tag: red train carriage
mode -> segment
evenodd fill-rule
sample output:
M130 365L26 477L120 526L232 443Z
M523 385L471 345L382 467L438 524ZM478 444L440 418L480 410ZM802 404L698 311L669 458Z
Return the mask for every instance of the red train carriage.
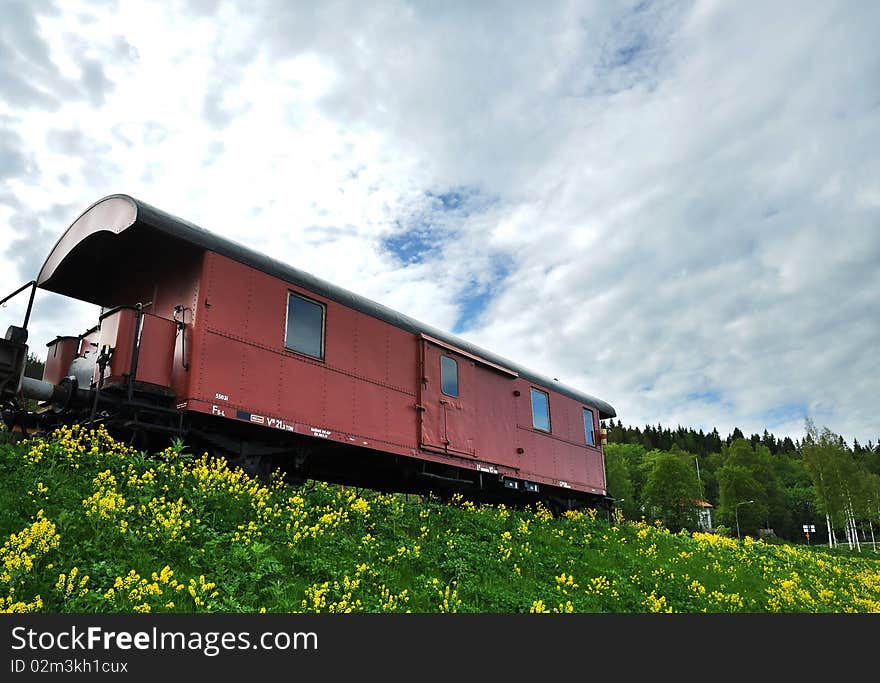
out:
M6 401L5 421L20 424L99 421L145 440L158 434L180 436L257 468L283 465L290 477L315 478L399 491L465 491L477 499L521 501L539 498L564 506L607 503L600 419L616 416L610 404L536 374L469 343L123 195L102 198L79 217L53 247L30 291L38 287L101 306L99 325L78 336L60 336L50 343L42 382L23 377L27 321L0 340L0 397ZM22 397L37 398L44 406L37 414L20 409Z

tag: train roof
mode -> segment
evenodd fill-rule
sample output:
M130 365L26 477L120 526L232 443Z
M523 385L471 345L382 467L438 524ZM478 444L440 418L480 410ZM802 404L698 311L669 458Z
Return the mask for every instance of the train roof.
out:
M97 285L90 289L78 269L62 267L72 252L84 252L77 248L91 237L101 233L119 235L129 230L161 233L182 243L201 249L212 251L308 290L328 299L417 334L428 336L464 351L490 363L510 370L530 381L552 389L596 409L602 418L616 417L616 412L611 405L602 400L543 376L451 334L425 324L371 300L183 220L127 195L115 194L99 200L80 215L59 239L49 254L37 278L37 284L41 288L76 297L102 306Z

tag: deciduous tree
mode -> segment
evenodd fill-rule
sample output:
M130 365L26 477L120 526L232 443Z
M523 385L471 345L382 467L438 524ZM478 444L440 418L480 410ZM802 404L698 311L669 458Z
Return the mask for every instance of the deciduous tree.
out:
M698 510L696 503L701 497L695 469L685 458L672 453L655 451L649 454L651 465L644 490L644 501L653 516L659 518L671 529L679 529L684 528L693 529L697 528Z

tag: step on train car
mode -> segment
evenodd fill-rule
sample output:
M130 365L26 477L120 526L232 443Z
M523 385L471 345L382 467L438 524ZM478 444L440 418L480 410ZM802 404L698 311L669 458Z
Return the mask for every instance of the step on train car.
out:
M291 479L318 479L399 492L460 492L478 500L520 502L542 500L556 507L608 506L600 421L617 415L609 403L540 375L462 340L124 195L115 195L99 200L74 221L50 251L36 279L4 299L31 290L23 325L11 325L0 345L0 398L7 427L28 430L66 423L103 424L147 450L174 436L259 472L281 465ZM49 343L42 380L22 376L27 355L27 328L36 287L101 306L97 324L83 333L57 337ZM26 411L26 398L38 401L38 409Z

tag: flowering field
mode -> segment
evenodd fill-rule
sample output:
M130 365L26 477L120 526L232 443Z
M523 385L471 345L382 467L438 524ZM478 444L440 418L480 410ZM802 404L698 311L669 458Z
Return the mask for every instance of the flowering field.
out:
M277 479L266 485L228 467L225 460L191 456L178 447L149 458L113 441L105 432L63 428L47 439L0 446L0 611L27 612L351 612L880 612L880 563L871 552L860 556L831 555L820 549L734 540L710 534L674 534L646 523L609 522L589 514L568 513L557 519L540 506L525 511L475 505L459 499L447 504L410 496L381 494L312 482L294 488Z

